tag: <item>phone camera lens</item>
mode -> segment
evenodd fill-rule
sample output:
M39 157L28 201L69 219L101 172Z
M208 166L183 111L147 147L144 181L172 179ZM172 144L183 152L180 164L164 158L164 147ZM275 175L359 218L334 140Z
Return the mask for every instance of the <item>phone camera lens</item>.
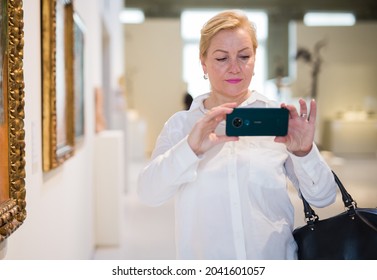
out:
M241 127L243 123L242 119L237 117L238 118L234 118L232 122L233 126L237 128Z

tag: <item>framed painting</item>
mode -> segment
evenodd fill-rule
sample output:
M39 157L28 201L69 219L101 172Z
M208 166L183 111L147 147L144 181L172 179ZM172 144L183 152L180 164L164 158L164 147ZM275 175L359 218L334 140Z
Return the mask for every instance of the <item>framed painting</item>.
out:
M0 243L8 237L22 224L26 217L26 198L25 181L25 142L24 119L24 92L23 69L23 49L24 45L22 1L16 0L0 0L0 24L1 28L0 57L0 127L0 234Z
M74 128L74 62L73 9L71 0L42 0L42 75L43 107L42 111L43 131L43 170L48 171L57 167L73 155L75 139Z
M84 108L85 110L84 101L84 58L85 28L84 24L82 20L77 13L74 13L74 85L75 107L75 140L77 141L83 138L85 132L84 127L85 127Z

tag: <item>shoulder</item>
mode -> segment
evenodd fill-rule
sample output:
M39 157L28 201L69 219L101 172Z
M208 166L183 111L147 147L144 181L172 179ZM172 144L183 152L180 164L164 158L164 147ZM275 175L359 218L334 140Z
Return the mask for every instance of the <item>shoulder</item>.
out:
M189 134L193 126L200 117L197 112L190 109L189 111L179 111L173 114L165 123L159 135L158 140L158 144L163 142L167 143L171 146L177 143L183 139L183 138Z
M172 130L187 131L187 129L191 129L192 126L203 114L200 109L201 108L196 108L196 109L191 107L190 110L187 110L179 111L175 113L170 117L168 119L165 123L165 128Z
M168 119L165 123L165 127L175 127L179 129L178 125L179 126L180 126L184 124L186 119L187 119L187 112L189 111L178 111L168 118Z
M207 93L198 96L194 98L189 110L187 110L179 111L175 113L167 120L166 124L171 125L176 125L179 123L187 123L189 124L201 117L204 113L204 108L203 101L207 98L209 94Z
M195 97L193 100L192 104L189 110L189 111L198 110L204 110L204 106L203 103L206 98L208 98L209 94L210 93L206 93Z

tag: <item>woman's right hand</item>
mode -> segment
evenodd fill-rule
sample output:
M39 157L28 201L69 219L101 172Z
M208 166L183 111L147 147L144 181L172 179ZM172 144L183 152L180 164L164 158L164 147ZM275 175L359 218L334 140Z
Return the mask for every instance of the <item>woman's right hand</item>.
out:
M197 121L193 128L188 136L188 143L191 148L197 156L202 155L216 145L226 142L231 141L237 141L239 137L231 137L224 135L218 135L215 133L215 129L221 121L225 120L227 114L231 113L238 103L227 103L216 107L212 108L204 117Z

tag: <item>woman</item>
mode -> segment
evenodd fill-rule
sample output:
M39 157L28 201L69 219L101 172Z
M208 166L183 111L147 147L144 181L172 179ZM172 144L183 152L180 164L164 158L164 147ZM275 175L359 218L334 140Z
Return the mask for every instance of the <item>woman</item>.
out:
M290 113L288 133L285 137L229 137L225 135L225 117L236 107L278 107L278 105L257 92L248 90L253 75L257 42L254 28L245 15L238 11L225 11L215 16L205 24L201 32L200 58L205 77L209 79L211 92L195 98L189 111L178 112L167 121L158 139L150 162L140 173L138 193L141 199L150 206L159 206L171 198L175 197L177 257L181 259L296 259L297 246L292 235L294 220L294 210L287 192L287 179L291 180L293 184L311 204L317 207L323 207L333 202L336 195L336 186L330 169L322 159L316 146L313 142L315 129L316 104L313 100L310 105L310 117L304 100L300 100L300 116L294 106L282 104Z

